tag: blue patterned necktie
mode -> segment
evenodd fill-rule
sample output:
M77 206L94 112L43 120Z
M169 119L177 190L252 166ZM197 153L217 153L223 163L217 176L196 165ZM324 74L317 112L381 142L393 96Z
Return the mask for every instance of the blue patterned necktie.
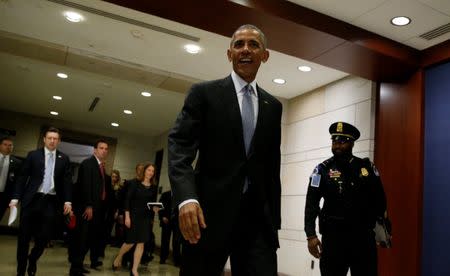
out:
M241 113L243 130L243 135L246 153L247 157L249 155L251 143L253 136L255 128L255 117L252 99L253 87L249 84L243 88L244 92L242 103L242 109ZM249 187L250 183L249 178L245 176L243 191L243 193L246 193Z
M253 87L249 84L244 87L244 93L242 103L242 112L241 112L243 131L243 135L246 153L248 156L249 152L251 143L255 128L255 123L254 125L255 120L254 109L252 99Z
M50 192L52 179L53 177L53 168L54 160L53 153L49 152L48 157L47 163L45 167L45 171L43 183L43 193L46 194Z

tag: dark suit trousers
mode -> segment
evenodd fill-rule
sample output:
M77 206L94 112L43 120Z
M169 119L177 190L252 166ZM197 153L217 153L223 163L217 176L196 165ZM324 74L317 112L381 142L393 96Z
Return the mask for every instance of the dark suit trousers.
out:
M183 240L182 257L182 262L180 272L181 276L195 276L200 275L209 276L222 275L223 269L229 255L230 257L231 268L233 276L277 276L277 258L276 253L277 247L262 215L257 215L257 213L262 213L262 208L255 209L248 197L244 195L242 200L240 216L235 225L233 233L229 244L224 245L224 249L208 250L202 246L200 241L199 245L191 245L187 242Z
M101 207L93 209L93 217L91 221L87 221L81 217L84 211L84 210L77 212L77 224L71 244L69 254L73 269L82 268L84 259L86 254L90 249L90 259L91 263L97 262L99 258L102 254L102 250L104 250L105 237L106 233L106 217L105 208Z
M53 233L53 229L56 227L57 209L57 200L55 195L45 195L41 193L36 193L30 203L21 209L20 226L19 231L17 251L17 270L18 274L25 272L29 256L30 261L36 262L42 254ZM34 237L35 244L28 257L29 248L29 244L32 237Z
M377 253L373 230L369 229L360 231L356 231L352 228L346 229L340 229L336 226L333 230L322 234L322 245L323 251L320 260L320 267L321 275L326 276L346 276L350 268L351 276L374 276L378 275L377 270Z
M3 192L0 192L0 220L2 219L5 213L6 209L8 209L10 201L10 198L7 193Z
M171 234L172 236L172 245L173 255L174 261L176 264L180 262L180 250L181 234L177 228L176 224L172 222L169 222L169 224L164 224L161 226L162 230L161 237L161 249L160 260L165 261L168 257L169 253L169 249Z

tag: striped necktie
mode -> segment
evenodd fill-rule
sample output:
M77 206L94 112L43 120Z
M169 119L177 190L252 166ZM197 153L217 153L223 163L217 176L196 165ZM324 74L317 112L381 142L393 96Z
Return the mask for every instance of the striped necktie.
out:
M251 143L253 136L255 128L255 123L254 125L255 120L254 109L252 99L253 87L249 84L243 88L244 91L242 103L242 110L241 114L243 130L243 135L245 146L246 153L248 156L250 149Z

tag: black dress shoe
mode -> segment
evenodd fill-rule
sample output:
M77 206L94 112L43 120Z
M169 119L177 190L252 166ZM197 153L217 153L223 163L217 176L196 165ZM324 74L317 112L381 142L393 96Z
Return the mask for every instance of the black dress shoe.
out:
M90 268L95 269L99 268L98 267L103 265L104 264L100 261L96 261L92 263L91 262Z
M69 276L85 276L85 274L81 272L71 272L70 271Z
M80 269L70 269L70 271L69 276L85 276L85 274L83 272L82 273Z
M27 270L28 276L35 276L36 274L37 266L35 261L29 260L29 262Z

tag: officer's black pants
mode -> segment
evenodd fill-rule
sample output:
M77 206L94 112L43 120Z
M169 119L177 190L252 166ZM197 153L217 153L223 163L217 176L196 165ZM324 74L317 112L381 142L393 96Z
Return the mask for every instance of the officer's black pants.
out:
M322 246L323 250L320 262L321 276L346 276L349 268L352 276L377 276L377 257L376 244L374 238L373 230L363 230L361 231L352 231L323 233L322 238Z

